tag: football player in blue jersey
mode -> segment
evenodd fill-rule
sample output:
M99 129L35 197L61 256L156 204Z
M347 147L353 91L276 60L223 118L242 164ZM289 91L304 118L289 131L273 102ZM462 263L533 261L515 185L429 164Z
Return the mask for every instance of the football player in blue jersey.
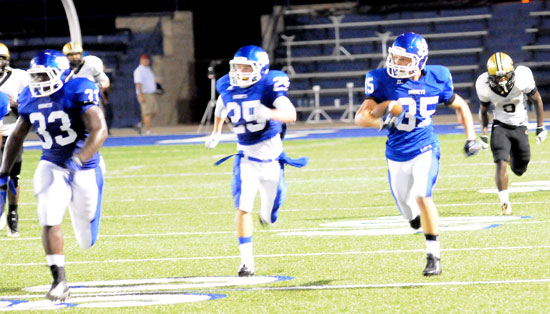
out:
M385 68L370 71L366 75L365 87L367 99L363 103L356 115L355 122L358 126L388 128L388 139L386 145L386 155L390 188L399 210L404 218L408 220L415 230L422 226L426 238L427 254L427 263L423 272L425 276L437 275L441 273L438 223L439 215L431 196L438 175L440 154L439 142L433 128L432 116L436 110L436 105L441 103L456 108L464 124L467 139L464 149L467 156L477 154L480 149L474 130L472 114L467 103L453 89L452 77L447 67L436 65L426 65L428 54L428 45L423 37L414 33L405 33L398 36L389 50ZM399 114L396 108L403 109Z
M37 210L39 223L42 227L42 242L53 278L51 288L45 297L53 301L62 301L69 297L69 287L66 280L64 267L65 261L63 253L64 243L61 225L66 209L68 206L76 239L82 248L87 249L93 246L98 237L105 164L98 151L107 137L107 129L105 120L99 105L99 90L93 82L85 78L75 78L65 83L64 81L70 72L69 60L58 50L45 50L37 54L32 60L28 72L31 77L30 83L19 95L19 116L14 129L7 142L0 171L0 191L5 199L7 177L28 132L32 127L40 139L42 147L42 155L34 174L34 192L38 200Z
M244 46L237 51L230 63L230 73L217 80L216 89L220 95L216 101L214 129L205 144L207 148L214 148L218 144L224 121L228 116L233 126L233 132L237 134L238 141L233 170L232 190L236 212L235 218L241 258L238 275L242 277L253 276L255 270L252 244L253 220L251 215L256 195L259 189L261 199L260 220L261 224L273 224L277 219L279 209L285 199L286 189L284 178L284 164L301 167L308 163L306 158L291 159L284 153L281 134L284 123L296 121L296 110L287 96L289 85L289 77L283 72L269 69L269 56L262 48L255 46ZM216 163L224 162L225 158Z

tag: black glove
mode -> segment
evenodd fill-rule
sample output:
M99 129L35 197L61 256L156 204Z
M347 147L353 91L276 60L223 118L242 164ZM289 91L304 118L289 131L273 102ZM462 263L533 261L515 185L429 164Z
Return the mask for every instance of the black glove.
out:
M483 150L487 150L489 147L489 140L487 135L482 135L480 137L481 143L480 143L482 151Z

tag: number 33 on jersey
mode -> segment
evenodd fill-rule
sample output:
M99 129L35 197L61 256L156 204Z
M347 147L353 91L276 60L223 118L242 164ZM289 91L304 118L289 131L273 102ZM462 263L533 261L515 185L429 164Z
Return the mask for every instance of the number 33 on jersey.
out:
M74 151L80 149L83 145L86 135L86 131L81 116L90 106L99 106L99 91L95 84L89 80L84 78L76 78L66 82L63 90L46 97L35 97L33 98L28 88L24 89L19 99L21 104L19 108L19 113L22 119L25 119L32 124L35 131L39 136L43 150L43 159L47 160L59 165L63 165L65 161L71 157Z

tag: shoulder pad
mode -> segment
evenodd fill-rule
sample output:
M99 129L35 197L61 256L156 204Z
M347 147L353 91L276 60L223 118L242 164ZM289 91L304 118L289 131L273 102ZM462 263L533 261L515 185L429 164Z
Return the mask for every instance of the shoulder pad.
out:
M488 83L488 72L483 72L477 79L475 83L476 92L480 101L484 102L488 102L489 96L490 87Z
M288 75L284 72L277 70L271 70L263 77L259 84L264 84L264 86L274 86L267 89L277 92L287 92L290 85L290 81Z
M519 67L518 65L514 71L516 76L516 81L519 77L520 81L522 79L528 79L533 77L533 75L531 69L525 66L521 66L521 64Z
M28 86L26 86L19 95L18 98L19 105L18 109L20 113L21 112L25 106L29 104L30 103L32 99L32 94L31 96L30 90Z
M217 80L216 85L216 89L220 94L225 92L231 85L230 83L229 74L224 75L224 76Z
M101 59L97 57L92 55L90 55L83 57L83 59L89 66L97 67L103 71L103 63Z
M382 79L382 78L386 77L390 77L391 78L387 73L387 69L385 68L380 68L378 69L377 69L367 72L367 75L370 76Z
M285 72L277 70L271 70L265 75L269 78L278 77L284 77L288 78L288 76Z
M93 82L86 78L78 77L70 80L71 81L66 82L64 87L65 93L75 95L81 94L86 92L86 90L94 90L98 89L94 82Z
M447 67L439 65L426 65L424 69L424 71L431 74L439 81L447 81L451 76L450 71Z

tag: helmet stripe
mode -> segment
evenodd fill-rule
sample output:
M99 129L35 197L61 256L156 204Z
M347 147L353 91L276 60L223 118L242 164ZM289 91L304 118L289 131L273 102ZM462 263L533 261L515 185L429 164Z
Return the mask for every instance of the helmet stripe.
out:
M501 55L500 52L497 52L495 56L497 67L497 73L502 72L504 71L502 63Z

